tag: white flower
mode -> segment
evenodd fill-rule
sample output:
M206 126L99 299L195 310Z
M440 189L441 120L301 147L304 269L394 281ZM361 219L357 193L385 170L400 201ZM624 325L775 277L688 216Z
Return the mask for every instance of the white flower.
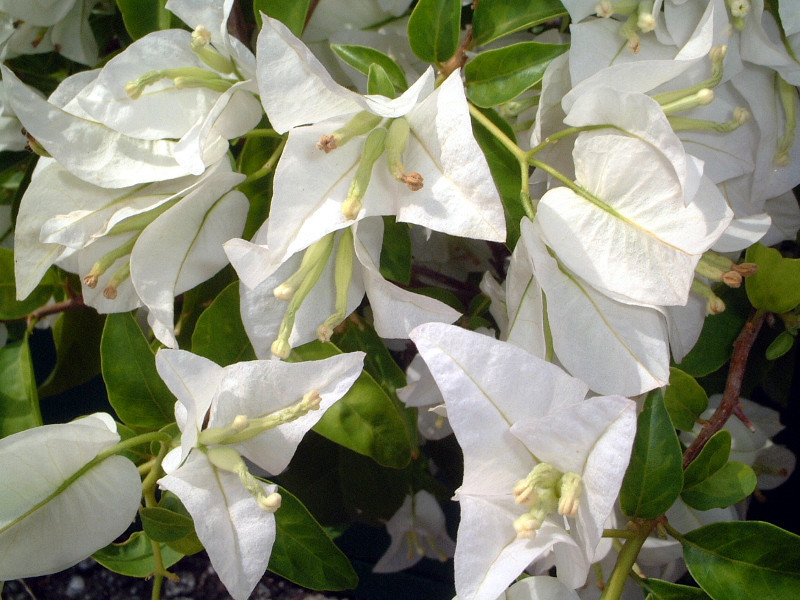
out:
M510 344L452 326L428 323L410 334L438 383L445 400L451 425L465 456L464 482L456 493L462 512L455 556L456 589L461 600L494 600L532 562L553 551L560 581L572 588L583 586L606 520L611 511L627 467L635 430L636 410L634 402L616 395L583 400L589 387L559 369Z
M261 99L273 127L279 132L291 131L276 173L266 244L280 262L329 233L348 226L365 216L396 215L398 219L454 235L499 241L505 240L505 226L502 206L486 162L472 134L468 107L459 74L455 73L433 91L433 73L430 69L399 98L359 95L336 84L312 53L282 23L264 16L264 25L258 40L258 80Z
M80 561L109 544L126 530L135 517L141 498L141 480L136 466L125 457L113 455L96 460L99 455L120 441L113 418L106 413L97 413L66 424L48 425L23 431L0 440L0 581L43 575L60 571Z
M421 356L416 355L406 371L407 385L396 390L399 399L408 407L414 407L418 409L417 422L418 431L425 439L432 440L442 439L453 432L447 420L443 398L430 371Z
M425 557L445 561L453 555L455 543L448 535L445 528L445 517L435 497L427 490L421 490L412 496L407 494L402 505L386 524L391 540L390 546L373 568L373 572L384 573L400 571L411 567Z
M84 301L102 313L125 312L144 304L150 310L149 320L155 334L164 344L174 347L173 320L174 297L208 279L228 263L222 245L224 241L242 232L248 208L247 200L241 192L230 189L245 178L231 169L227 158L208 169L204 175L117 189L100 188L78 179L53 160L41 158L22 200L15 233L15 268L18 298L23 299L33 290L50 265L55 263L81 276Z
M460 314L440 301L405 290L389 282L380 274L379 264L383 235L383 223L381 218L368 218L340 232L330 234L306 250L291 257L265 279L259 277L260 271L274 259L268 248L258 244L265 231L264 226L256 236L254 244L235 239L225 244L225 250L242 281L240 288L242 319L257 356L266 358L270 352L285 359L291 348L318 338L328 342L333 329L358 307L365 294L369 298L377 333L384 338L407 338L410 331L419 324L433 321L454 322Z
M182 433L181 446L168 454L163 465L167 475L158 481L159 485L177 495L194 519L197 533L224 585L236 600L246 600L267 568L276 533L274 512L281 506L276 485L267 484L251 475L242 455L272 475L285 469L305 433L318 422L327 408L346 393L362 369L364 353L346 354L320 361L289 364L277 361L254 361L239 363L223 368L209 360L181 350L160 350L156 356L156 368L176 398L176 419Z

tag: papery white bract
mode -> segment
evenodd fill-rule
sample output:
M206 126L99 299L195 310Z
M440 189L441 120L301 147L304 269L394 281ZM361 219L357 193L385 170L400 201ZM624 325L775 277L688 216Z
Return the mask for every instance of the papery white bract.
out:
M11 435L0 440L0 581L43 575L62 570L76 563L112 542L127 529L135 517L141 498L141 480L136 466L124 456L111 456L95 463L91 461L121 440L112 417L105 413L96 413L66 424L46 425Z
M443 562L453 555L455 544L446 532L444 514L435 497L427 490L420 490L415 494L406 496L401 506L385 525L392 539L390 546L373 568L373 572L380 573L397 572L411 567L425 557L439 560Z
M251 361L222 367L205 358L180 350L160 350L156 356L156 368L177 399L176 418L182 433L181 448L175 448L164 460L166 475L158 481L159 485L177 495L194 519L197 533L223 583L236 600L246 600L267 568L276 533L274 511L279 510L280 498L275 485L262 482L249 474L240 454L271 474L276 474L285 469L302 438L332 404L344 395L361 372L364 353L350 353L319 361L289 364L277 361ZM254 428L253 435L238 439L232 436L243 433L249 426Z
M569 588L583 585L606 519L612 510L627 465L635 431L635 403L617 395L584 400L588 387L559 369L510 344L448 325L428 324L418 328L410 335L444 395L449 419L465 457L464 482L455 494L463 509L455 556L456 589L461 600L494 600L531 563L553 551L559 577ZM552 473L555 486L561 485L558 513L552 505L536 516L529 511L525 482L542 468ZM538 510L535 499L531 511Z
M370 215L396 215L398 219L459 236L500 241L505 240L505 225L502 206L486 162L472 134L468 107L458 71L433 91L433 73L430 69L399 98L391 99L381 96L361 96L336 84L309 50L281 22L265 17L258 43L258 80L261 99L271 123L278 132L290 131L288 142L276 170L273 200L266 243L280 262L329 233L350 225L356 220ZM424 179L423 187L415 191L393 178L384 159L379 158L361 200L362 207L356 215L344 214L343 205L363 153L364 135L357 137L327 154L316 147L323 135L332 134L360 112L366 112L380 119L405 119L411 129L402 159L409 170L420 173Z

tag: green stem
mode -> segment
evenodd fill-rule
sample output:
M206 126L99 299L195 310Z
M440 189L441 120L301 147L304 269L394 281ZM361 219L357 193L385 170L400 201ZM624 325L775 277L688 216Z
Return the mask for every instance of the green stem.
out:
M263 166L249 175L243 183L246 184L254 181L271 173L279 159L286 144L288 138L284 138Z
M655 519L638 521L639 528L633 532L633 537L628 538L619 554L617 561L611 576L599 600L619 600L622 594L625 583L641 548L658 521Z
M668 534L683 544L685 540L684 536L679 532L675 529L665 520L662 525Z
M600 124L598 125L579 126L566 128L547 137L535 147L528 151L526 154L527 159L529 159L545 148L556 143L562 138L577 134L584 131L590 131L607 128L621 130L619 127L608 124Z
M168 445L173 441L170 435L164 432L159 431L142 434L122 441L110 448L98 454L89 464L100 462L113 455L119 454L124 451L137 446L154 441L158 441Z
M604 529L603 532L602 537L609 538L623 538L630 539L635 537L637 535L634 531L627 529Z
M471 116L478 122L510 152L511 152L519 163L521 184L520 185L520 202L526 215L529 219L533 220L535 216L535 211L530 197L529 186L529 173L528 154L517 145L515 141L511 139L495 124L475 106L470 103L468 105Z
M519 162L527 162L527 154L496 125L474 105L469 104L470 115L492 134L496 139L512 153Z

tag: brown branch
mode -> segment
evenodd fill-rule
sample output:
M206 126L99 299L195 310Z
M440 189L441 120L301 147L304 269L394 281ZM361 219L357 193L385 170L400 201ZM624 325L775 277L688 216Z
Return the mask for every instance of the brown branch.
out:
M473 35L471 25L454 55L454 56L441 66L440 71L440 77L442 81L458 68L463 68L467 60L466 51L472 46L473 40Z
M48 316L82 308L86 306L81 296L71 296L69 299L52 304L40 307L31 312L25 319L29 324L40 320Z
M721 403L712 416L703 426L698 436L684 453L683 462L684 469L694 460L711 437L718 431L723 428L728 419L739 407L739 397L748 357L757 336L766 317L767 312L757 311L746 323L733 345L733 354L731 360L726 384Z
M250 28L245 19L240 0L235 1L229 16L227 25L228 31L231 35L239 40L249 48L250 46Z

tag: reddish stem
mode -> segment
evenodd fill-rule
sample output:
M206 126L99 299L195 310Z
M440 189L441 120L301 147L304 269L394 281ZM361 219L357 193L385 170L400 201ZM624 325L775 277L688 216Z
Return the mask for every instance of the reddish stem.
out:
M71 296L70 298L53 304L40 307L31 312L26 319L28 323L34 322L50 315L63 313L72 310L76 310L86 306L81 296Z
M757 336L766 317L767 312L757 311L746 323L733 345L733 354L731 360L726 384L721 403L712 416L703 426L699 434L686 451L683 458L683 465L684 469L694 460L711 437L718 431L723 428L729 417L739 409L739 397L748 357Z

